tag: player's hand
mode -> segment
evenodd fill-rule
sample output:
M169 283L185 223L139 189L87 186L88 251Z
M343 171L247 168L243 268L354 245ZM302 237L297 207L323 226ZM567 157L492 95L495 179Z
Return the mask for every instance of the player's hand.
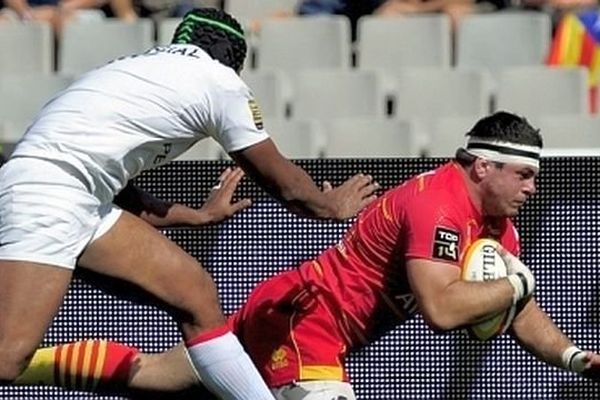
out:
M514 289L513 304L516 304L518 301L531 295L535 288L535 280L529 268L516 257L499 244L498 243L496 250L505 263L507 270L507 278Z
M378 197L373 193L379 188L379 184L373 181L372 175L357 174L346 181L340 186L333 188L329 182L323 183L323 193L326 195L336 211L334 218L339 220L343 220L354 216L363 208Z
M210 193L203 206L198 211L206 215L209 222L214 223L219 222L250 206L251 202L250 199L243 199L236 202L232 202L233 195L240 181L244 175L244 171L239 168L231 168L227 167L223 172L219 178L217 184L212 188Z
M578 373L585 377L593 380L600 381L600 355L590 351L584 351L574 346L572 346L563 353L562 360L564 368Z
M600 381L600 355L592 352L586 351L584 357L582 361L584 362L584 367L580 374L585 377L593 380Z

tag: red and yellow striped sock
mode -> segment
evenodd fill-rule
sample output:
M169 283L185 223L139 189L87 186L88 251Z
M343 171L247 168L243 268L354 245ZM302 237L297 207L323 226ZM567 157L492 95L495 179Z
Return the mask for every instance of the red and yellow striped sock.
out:
M137 349L113 342L103 341L93 341L89 340L46 348L38 349L27 368L16 380L14 384L23 385L38 385L57 386L69 389L91 391L108 387L120 387L127 383L133 360L138 353Z

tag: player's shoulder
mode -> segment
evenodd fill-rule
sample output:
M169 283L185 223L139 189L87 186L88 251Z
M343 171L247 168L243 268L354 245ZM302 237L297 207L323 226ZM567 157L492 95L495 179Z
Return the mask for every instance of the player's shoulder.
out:
M409 179L403 183L391 189L389 196L396 198L401 198L408 202L410 201L417 202L430 201L439 204L449 202L456 202L458 194L463 192L458 174L451 163L447 163L437 168L419 174Z
M151 63L152 66L146 64L146 68L152 68L161 70L163 74L171 75L174 80L179 81L192 88L196 86L210 87L212 86L216 87L220 90L225 90L238 91L248 89L245 84L233 69L225 65L214 59L200 47L190 44L172 44L165 46L158 46L150 49L144 53L130 57L133 64L136 57L140 62Z

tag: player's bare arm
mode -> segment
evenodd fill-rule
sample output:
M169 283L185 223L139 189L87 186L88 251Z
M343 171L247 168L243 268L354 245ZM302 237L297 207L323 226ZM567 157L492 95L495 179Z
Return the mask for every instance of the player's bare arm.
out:
M233 195L244 173L240 168L227 168L221 175L216 186L211 191L203 206L199 210L177 203L171 203L157 198L131 183L114 199L116 204L138 216L154 226L175 226L180 225L197 226L219 222L248 207L252 202L248 199L244 199L234 202L232 201Z
M595 380L600 380L600 355L593 352L581 350L574 346L573 342L568 338L539 306L532 297L517 315L514 320L510 331L520 345L545 362L561 368L578 372L585 376Z
M370 175L357 174L339 186L328 190L321 191L305 171L281 155L272 141L268 139L243 150L231 153L232 158L262 187L273 196L278 199L290 210L301 215L326 219L346 219L352 217L377 197L373 193L379 188Z
M555 324L548 316L545 312L540 309L536 301L532 297L525 305L515 318L512 325L512 331L515 337L523 347L527 349L541 359L555 366L561 366L561 358L562 352L573 344L569 339Z
M433 261L425 259L412 259L407 262L407 273L410 285L419 306L419 309L428 325L436 331L443 331L455 329L478 322L491 314L503 311L512 306L514 290L507 279L485 282L469 282L461 279L460 270L457 266L447 263Z

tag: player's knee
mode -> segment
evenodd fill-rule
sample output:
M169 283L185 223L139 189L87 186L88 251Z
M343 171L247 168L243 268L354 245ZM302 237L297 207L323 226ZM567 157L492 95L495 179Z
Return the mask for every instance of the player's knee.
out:
M225 320L221 308L216 286L210 275L206 274L196 277L193 290L189 290L182 304L182 310L188 317L186 323L196 332L214 328L224 324Z

